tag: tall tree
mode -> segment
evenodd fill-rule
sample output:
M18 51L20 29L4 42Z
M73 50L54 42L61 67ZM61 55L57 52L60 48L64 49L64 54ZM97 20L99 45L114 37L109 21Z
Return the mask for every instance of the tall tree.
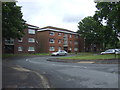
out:
M25 21L22 19L23 16L21 12L21 7L16 5L16 2L3 2L2 5L2 37L5 38L9 39L10 38L18 38L22 37L23 33L24 35L23 29L27 28L26 27Z
M103 32L102 29L103 31L102 27L103 29L102 24L98 23L100 22L95 21L93 17L89 16L87 17L86 17L81 21L77 24L79 24L78 27L79 28L78 33L81 34L82 38L83 36L85 40L85 45L86 47L91 45L92 44L96 44L94 45L98 44L102 44L103 40L103 34L102 36Z
M106 29L105 31L107 35L108 35L106 40L108 45L109 45L114 48L116 47L116 48L120 47L118 37L117 39L118 34L120 31L120 2L114 3L116 2L99 2L101 3L97 3L96 8L98 9L95 14L94 17L95 19L102 23L103 20L107 21L106 22Z

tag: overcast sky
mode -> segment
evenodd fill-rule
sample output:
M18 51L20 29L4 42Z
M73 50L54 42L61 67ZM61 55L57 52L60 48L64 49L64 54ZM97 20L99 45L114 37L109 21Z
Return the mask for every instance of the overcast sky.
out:
M62 28L68 29L73 31L77 31L78 30L77 25L78 27L78 22L82 20L84 18L88 16L93 16L96 10L94 0L16 0L18 1L17 5L22 6L23 19L27 21L27 23L33 25L37 26L41 28L47 26L52 26Z

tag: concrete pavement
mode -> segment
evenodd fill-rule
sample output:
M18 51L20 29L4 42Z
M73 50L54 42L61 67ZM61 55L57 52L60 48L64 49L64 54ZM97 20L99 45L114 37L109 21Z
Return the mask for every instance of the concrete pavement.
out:
M29 70L20 66L10 65L6 63L4 63L2 69L3 67L2 74L2 79L3 77L2 84L2 88L49 88L49 87L44 79L44 77L36 72Z

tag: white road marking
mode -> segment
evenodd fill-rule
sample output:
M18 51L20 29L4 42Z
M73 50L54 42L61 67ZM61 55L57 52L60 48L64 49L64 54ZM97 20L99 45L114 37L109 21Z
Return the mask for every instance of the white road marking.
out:
M28 61L28 59L25 60Z
M22 67L20 66L18 67L11 67L14 69L20 71L28 72L32 72L36 74L40 79L41 77L42 84L44 88L50 88L50 86L47 79L42 75L35 71L30 70Z

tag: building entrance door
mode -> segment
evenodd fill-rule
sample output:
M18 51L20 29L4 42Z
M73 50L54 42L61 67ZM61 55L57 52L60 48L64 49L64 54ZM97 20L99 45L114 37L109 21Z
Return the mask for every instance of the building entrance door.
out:
M67 53L68 51L68 47L64 47L64 49Z
M5 45L5 53L14 53L14 45Z

